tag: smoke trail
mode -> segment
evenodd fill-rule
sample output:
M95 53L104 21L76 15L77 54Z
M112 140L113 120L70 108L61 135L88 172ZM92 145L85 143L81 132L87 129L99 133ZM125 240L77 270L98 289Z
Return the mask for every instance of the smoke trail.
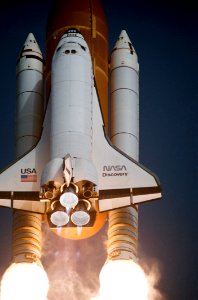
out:
M107 228L108 224L97 234L94 237L84 240L77 241L67 240L57 236L50 231L48 227L44 223L43 228L43 246L42 261L49 278L50 284L50 289L48 295L48 300L101 300L98 295L99 287L99 276L101 269L105 262L106 258L106 254ZM139 263L146 275L149 283L149 295L148 300L166 300L165 296L160 291L159 286L162 270L160 262L155 259L141 258Z
M165 295L163 295L159 288L160 279L161 279L162 270L162 266L160 262L156 259L153 259L143 258L140 260L140 264L146 274L149 285L149 291L148 300L166 300L166 299Z
M59 237L52 233L46 225L43 225L43 246L42 261L49 278L50 284L50 289L48 295L48 300L89 300L94 297L99 289L99 273L106 259L106 247L105 243L107 239L105 226L98 234L91 238L85 240L77 241L67 240Z

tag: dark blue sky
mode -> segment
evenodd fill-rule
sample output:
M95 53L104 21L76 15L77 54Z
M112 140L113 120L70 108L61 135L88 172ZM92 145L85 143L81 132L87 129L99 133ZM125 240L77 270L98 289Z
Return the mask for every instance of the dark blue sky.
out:
M197 171L198 157L197 153L198 145L197 137L198 93L198 82L197 78L198 62L198 11L192 1L178 4L174 1L131 1L123 0L119 3L111 0L102 0L103 6L107 17L109 28L109 49L112 48L121 30L126 30L137 52L140 66L140 162L156 173L160 179L163 191L163 197L161 201L145 204L140 207L139 222L140 258L150 261L158 261L161 273L160 289L168 300L193 300L198 299L198 281L197 277L198 261L197 257L198 245L198 223L197 188L198 184ZM0 169L4 167L14 159L14 113L16 96L15 95L15 69L17 56L29 32L33 32L44 55L45 52L45 28L50 1L19 1L15 4L10 1L0 4L1 68L0 67L1 89L0 134L1 146ZM10 249L11 215L6 209L0 209L0 273L9 261Z

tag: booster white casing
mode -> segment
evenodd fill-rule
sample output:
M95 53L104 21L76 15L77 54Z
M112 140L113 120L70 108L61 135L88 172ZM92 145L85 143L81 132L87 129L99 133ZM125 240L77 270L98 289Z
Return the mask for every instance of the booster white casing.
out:
M36 144L41 135L43 118L44 106L44 89L43 85L44 80L43 76L44 70L43 57L34 35L31 32L27 37L27 38L21 51L17 61L16 72L16 94L17 100L16 121L16 128L15 132L16 140L16 157L19 157L32 148L32 146Z
M126 32L123 29L112 51L111 57L110 68L111 104L111 120L110 124L111 132L111 140L114 145L134 159L138 161L139 153L139 66L136 53Z

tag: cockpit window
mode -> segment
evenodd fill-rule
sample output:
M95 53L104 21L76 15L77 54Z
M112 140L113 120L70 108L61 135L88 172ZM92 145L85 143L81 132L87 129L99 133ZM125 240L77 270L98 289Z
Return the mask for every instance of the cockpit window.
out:
M73 49L71 51L72 54L76 54L77 51Z
M65 53L65 54L69 54L70 52L70 50L66 50Z

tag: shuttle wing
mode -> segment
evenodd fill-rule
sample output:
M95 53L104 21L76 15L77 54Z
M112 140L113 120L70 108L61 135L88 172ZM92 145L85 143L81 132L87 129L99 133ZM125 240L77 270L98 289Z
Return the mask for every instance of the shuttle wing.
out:
M99 207L100 211L104 211L116 208L130 205L161 198L161 190L159 181L156 175L128 156L112 145L106 136L103 127L103 122L96 89L94 87L93 106L93 162L98 170L99 182Z
M98 173L99 207L99 211L104 211L152 200L157 199L161 197L161 188L157 176L121 151L112 145L105 134L102 116L96 89L94 86L93 95L93 138L92 159ZM45 203L39 201L39 196L42 172L49 161L49 142L50 124L49 120L50 108L50 100L49 102L44 124L43 132L40 140L36 147L22 157L0 174L0 206L12 207L16 209L26 210L43 213L45 212Z
M12 207L18 209L31 211L43 213L45 209L45 204L39 201L40 183L41 175L44 167L47 163L49 159L49 147L48 143L49 139L49 115L50 111L48 108L46 115L44 123L44 127L42 135L37 145L31 150L11 165L9 166L0 173L0 206L7 207Z

